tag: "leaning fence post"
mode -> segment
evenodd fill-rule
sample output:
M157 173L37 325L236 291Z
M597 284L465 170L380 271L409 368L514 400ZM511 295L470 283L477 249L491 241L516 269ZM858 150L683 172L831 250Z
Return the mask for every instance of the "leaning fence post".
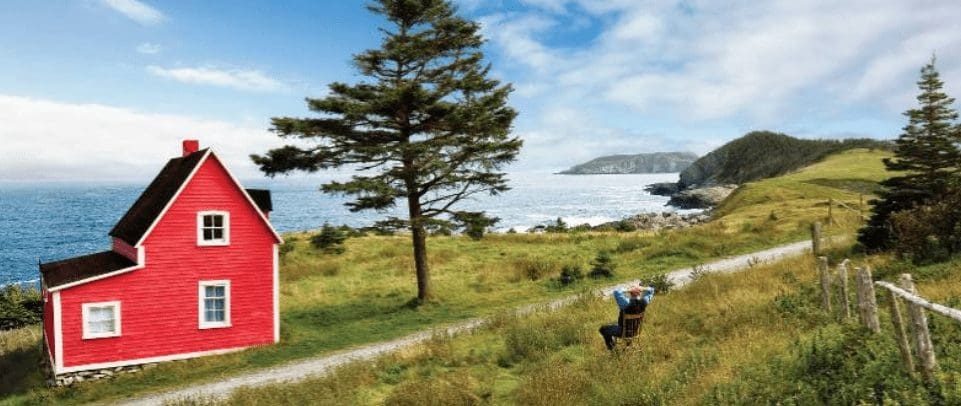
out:
M833 210L834 202L833 198L829 198L828 203L828 224L833 226L834 222L833 215Z
M914 365L910 347L904 324L902 314L899 303L900 299L894 292L889 291L891 303L891 314L892 322L905 370L911 375L914 371Z
M821 289L822 291L822 308L829 312L831 311L831 286L828 262L828 258L824 256L819 256L817 265L819 272Z
M848 288L848 278L847 265L849 261L848 259L844 259L838 266L838 278L840 282L840 295L841 297L840 304L843 308L845 318L851 318L851 312Z
M815 257L820 256L821 248L821 222L815 222L811 225L812 245L812 250Z
M915 335L915 342L920 363L922 373L925 379L931 379L937 367L935 356L925 313L923 307L914 303L908 302L908 312L911 319L913 331ZM910 274L901 274L899 278L899 285L905 290L911 293L917 293L912 278Z
M870 268L866 267L856 267L857 291L857 304L859 315L863 325L875 333L880 332L880 328L877 311L877 305Z

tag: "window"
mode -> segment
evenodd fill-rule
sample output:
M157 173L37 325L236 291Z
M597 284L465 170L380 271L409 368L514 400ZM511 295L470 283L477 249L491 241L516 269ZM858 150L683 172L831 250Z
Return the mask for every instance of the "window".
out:
M216 246L229 245L229 213L221 211L207 211L198 213L197 222L198 245L207 246Z
M202 281L199 285L199 329L210 328L230 327L230 281Z
M113 301L111 302L88 303L82 305L83 339L92 339L121 336L120 301Z

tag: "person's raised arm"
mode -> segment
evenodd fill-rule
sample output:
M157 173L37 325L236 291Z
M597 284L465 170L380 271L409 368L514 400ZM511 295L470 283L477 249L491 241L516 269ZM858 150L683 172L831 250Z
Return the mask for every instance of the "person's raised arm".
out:
M614 290L613 295L617 303L619 308L623 310L625 308L629 305L629 299L622 288L618 288Z
M644 289L644 293L642 297L642 300L647 304L648 304L652 301L655 290L653 287L649 286Z

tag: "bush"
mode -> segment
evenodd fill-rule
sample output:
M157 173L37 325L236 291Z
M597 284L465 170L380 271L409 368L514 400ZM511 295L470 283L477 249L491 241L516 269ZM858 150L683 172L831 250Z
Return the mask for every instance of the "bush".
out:
M346 251L343 245L348 236L340 229L332 226L328 223L325 222L319 233L311 237L311 243L315 248L319 249L328 254L340 254Z
M912 209L895 213L890 216L890 221L894 237L893 248L900 257L909 259L915 264L919 265L945 261L952 255L961 251L961 213L956 209L961 200L958 196L951 196L944 201L926 204Z
M0 331L18 328L28 325L41 322L42 318L43 306L42 297L40 293L36 288L30 287L23 287L17 284L13 284L0 289Z
M605 251L600 251L592 263L592 268L589 274L590 278L614 278L614 273L615 265L609 253Z
M644 285L650 286L654 288L656 293L663 294L670 292L675 285L665 273L661 273L652 276L645 281Z
M566 265L562 268L559 280L562 285L568 285L573 283L583 278L583 272L581 266L577 264L573 264L571 265Z

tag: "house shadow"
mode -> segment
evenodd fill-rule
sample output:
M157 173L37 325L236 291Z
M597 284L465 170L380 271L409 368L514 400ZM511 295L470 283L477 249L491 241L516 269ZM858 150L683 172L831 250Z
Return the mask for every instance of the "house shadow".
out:
M42 387L44 379L40 366L42 361L40 353L39 344L26 348L22 348L0 354L0 397L4 397L17 394L23 394L38 387Z

